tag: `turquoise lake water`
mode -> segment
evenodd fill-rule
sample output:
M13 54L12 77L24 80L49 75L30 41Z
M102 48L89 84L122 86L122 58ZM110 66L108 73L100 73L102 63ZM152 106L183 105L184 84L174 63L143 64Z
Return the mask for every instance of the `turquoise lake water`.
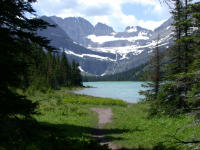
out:
M84 82L83 85L86 86L91 86L96 88L85 88L81 90L76 91L75 93L89 95L99 97L103 97L119 99L123 100L130 103L135 103L139 101L143 96L139 95L138 91L143 90L144 90L144 88L140 86L145 83L143 82Z

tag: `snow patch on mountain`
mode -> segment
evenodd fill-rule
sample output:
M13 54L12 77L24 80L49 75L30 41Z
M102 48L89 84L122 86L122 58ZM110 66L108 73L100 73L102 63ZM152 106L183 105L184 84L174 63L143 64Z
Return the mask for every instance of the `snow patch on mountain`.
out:
M89 57L104 61L106 60L107 61L115 61L115 60L108 57L98 56L100 55L88 54L78 54L74 52L69 50L65 50L65 53L69 55L75 55L73 56L84 58Z
M143 47L141 46L131 45L133 46L118 47L105 47L93 48L89 48L92 50L102 52L109 53L118 54L122 56L127 54L129 53L133 53L135 55L140 55L138 54L143 53L141 52L144 50L138 49ZM147 45L146 47L148 47Z
M137 28L136 27L132 27L132 28L126 30L126 32L130 32L129 33L133 32L137 32Z
M104 76L108 74L104 73L99 76Z
M106 42L115 41L121 41L126 40L132 42L136 41L137 40L148 40L149 38L150 37L146 36L147 34L143 32L141 32L137 35L139 36L130 37L126 38L118 37L120 38L113 36L104 36L88 35L87 38L89 39L93 42L97 43L102 44Z
M85 72L80 65L79 67L78 67L81 72Z
M165 29L169 30L171 27L172 26L169 26Z
M139 32L138 36L143 36L147 37L147 34L149 33L145 32Z

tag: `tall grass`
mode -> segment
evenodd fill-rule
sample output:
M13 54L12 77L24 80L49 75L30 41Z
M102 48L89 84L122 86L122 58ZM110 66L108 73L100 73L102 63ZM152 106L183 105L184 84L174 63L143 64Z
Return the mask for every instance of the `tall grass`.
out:
M73 94L69 95L62 100L62 103L65 104L69 103L76 104L85 104L100 105L109 105L107 106L112 105L125 106L129 105L127 103L121 100L114 99L108 98L103 98L93 97L84 95L80 95Z

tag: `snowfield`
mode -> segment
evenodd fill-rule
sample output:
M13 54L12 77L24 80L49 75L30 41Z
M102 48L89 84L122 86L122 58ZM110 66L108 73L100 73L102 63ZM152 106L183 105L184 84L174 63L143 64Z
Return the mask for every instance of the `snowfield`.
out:
M150 38L146 35L148 34L144 32L140 32L138 35L138 36L131 37L127 38L121 38L113 36L104 36L88 35L87 38L89 39L93 42L100 44L102 44L106 42L116 41L125 40L132 42L136 41L137 40L147 40Z

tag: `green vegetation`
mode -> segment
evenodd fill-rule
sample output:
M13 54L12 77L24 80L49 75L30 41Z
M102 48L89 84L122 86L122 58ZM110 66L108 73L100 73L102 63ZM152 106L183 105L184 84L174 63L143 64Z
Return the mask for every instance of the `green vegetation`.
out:
M70 149L74 150L79 149L87 150L88 149L93 149L106 150L107 146L101 147L92 137L92 132L96 130L97 122L97 115L90 110L91 107L110 107L113 111L112 123L106 125L102 131L105 135L107 139L116 144L120 147L140 149L157 150L181 150L187 146L179 144L177 139L186 140L190 140L191 137L196 138L200 130L200 125L191 128L191 123L194 123L195 119L191 113L186 116L182 115L174 117L164 116L159 116L149 117L149 107L146 103L130 104L117 100L106 98L100 98L82 95L78 95L71 92L75 89L66 88L62 88L59 90L49 90L46 94L38 91L28 95L28 98L40 105L36 111L40 113L32 117L38 122L27 120L19 126L16 125L22 121L9 120L0 125L3 126L7 126L6 130L2 132L0 146L8 150L15 148L17 150L25 149L24 150L56 149L61 150ZM14 134L16 139L14 143L10 142ZM16 130L9 130L11 129L18 129ZM20 129L20 135L18 132Z
M199 67L200 63L199 51L200 49L199 45L200 33L200 2L191 2L194 0L177 0L173 2L169 0L163 0L169 4L167 5L172 5L172 13L174 21L173 23L174 29L173 38L174 36L174 44L168 48L168 52L166 56L169 60L164 64L160 63L163 61L160 58L159 53L154 54L154 58L158 59L151 59L153 62L153 71L149 71L150 80L151 82L145 85L148 89L140 93L145 96L144 100L150 104L150 109L151 115L169 115L173 117L181 114L186 116L190 113L197 115L195 121L199 123L199 117L200 103L199 99L200 93ZM199 138L191 136L190 139L185 139L181 137L177 137L177 141L181 144L196 144L196 146L199 146L200 142ZM195 123L190 123L191 128L195 128ZM158 52L159 44L156 47L157 50L153 50ZM199 130L195 132L200 133ZM174 134L170 133L172 135Z
M74 137L78 139L83 140L91 139L89 136L91 131L90 128L95 127L96 127L97 123L97 116L89 109L90 107L89 105L73 104L63 104L62 100L67 97L72 100L75 95L71 92L65 88L61 90L51 91L50 92L46 94L40 92L34 93L36 94L28 97L34 101L39 101L40 104L38 110L41 114L39 115L34 116L38 122L42 122L50 124L58 125L58 128L60 124L64 130L63 135L64 133L66 137L73 138Z
M27 97L35 103L38 103L37 115L32 115L33 119L29 120L24 120L12 118L7 119L1 122L0 129L1 129L0 144L0 148L3 148L7 150L40 150L44 149L53 150L55 149L60 150L64 150L68 149L73 150L81 149L85 150L92 149L105 150L108 148L105 146L100 146L97 141L94 140L91 135L96 128L97 124L97 116L90 109L93 105L89 104L69 103L63 105L63 99L67 97L72 100L76 95L72 93L69 89L63 88L60 90L51 90L46 93L43 93L39 91L27 95ZM100 101L100 98L91 98L91 100L96 101ZM107 99L103 99L104 101Z
M84 145L87 147L96 142L91 138L92 131L97 127L97 116L89 109L92 107L111 107L113 111L112 123L106 125L104 130L106 137L120 147L140 149L156 150L156 148L160 148L162 150L181 150L187 147L179 142L177 139L184 140L190 140L191 137L198 138L198 134L200 131L200 125L197 124L196 126L191 128L191 124L195 123L195 117L191 114L186 115L188 116L181 115L173 117L167 116L159 116L149 117L149 107L146 103L130 104L112 99L113 103L110 103L111 99L94 97L74 94L70 89L62 88L61 90L51 91L45 94L37 91L34 95L27 97L35 102L39 101L39 106L38 111L42 113L34 117L42 126L51 127L56 131L53 134L75 144L77 149ZM41 132L40 136L53 132L48 130L44 132ZM67 146L71 149L71 144Z
M35 95L29 96L29 98L40 103L38 111L42 114L34 117L42 124L55 127L55 129L62 131L61 135L65 137L69 140L73 139L75 143L81 141L84 143L89 143L92 141L94 142L91 137L92 131L97 125L97 116L89 109L92 107L111 107L113 111L112 123L105 126L105 134L108 139L116 144L120 147L131 148L144 148L149 150L159 148L162 150L181 150L187 147L182 144L178 143L178 139L183 140L189 141L191 137L195 138L199 138L198 134L200 131L200 126L198 124L194 127L190 125L195 123L194 115L190 114L186 115L181 115L173 117L167 116L159 116L149 117L149 107L147 103L129 104L117 100L113 100L106 98L101 98L89 96L73 94L71 90L64 88L60 90L52 91L46 94L40 92L36 92Z
M23 78L21 84L21 88L25 89L26 91L28 87L29 92L31 89L32 91L39 90L44 92L48 90L49 88L54 89L58 89L62 86L68 87L73 86L82 86L82 79L80 74L80 70L78 68L79 64L74 61L71 62L73 63L69 63L66 55L64 51L64 49L61 56L54 51L55 52L52 52L48 51L47 53L39 46L35 44L32 44L30 48L31 50L32 48L32 54L28 57L27 62L29 64L27 68L27 72L22 76Z
M151 79L153 89L148 90L145 96L146 103L128 105L124 102L120 100L101 98L74 94L67 90L60 87L82 86L82 81L80 71L76 62L69 63L63 50L62 55L57 55L54 47L48 45L50 41L43 37L37 36L37 30L45 29L51 25L41 19L37 19L31 4L37 0L0 0L0 7L1 8L0 15L0 66L2 70L0 77L0 149L7 150L67 150L65 149L75 150L79 149L86 150L90 149L107 150L107 146L100 146L91 136L92 131L96 130L97 120L97 116L91 112L90 107L110 107L114 110L113 122L102 129L108 138L116 143L120 146L139 149L168 150L199 148L200 139L199 135L200 131L199 116L200 104L199 100L200 92L200 77L199 73L200 59L199 47L200 31L200 2L191 3L191 0L177 0L173 2L174 8L172 12L174 20L174 45L170 47L167 56L169 60L163 68L164 82L160 85L161 65L158 51L159 43L158 45L153 65L156 69L153 68ZM114 76L109 76L107 80L134 80L139 78L144 69L145 64L133 70L127 71L125 76L122 72Z
M196 125L195 127L191 127L191 123L195 123L195 118L190 113L186 116L182 115L174 117L165 116L161 116L149 117L148 111L149 107L146 103L141 103L137 104L133 104L128 107L122 107L114 106L112 107L114 115L113 118L113 123L106 125L105 129L116 129L120 130L124 129L126 132L115 134L107 134L108 138L112 137L113 141L119 146L122 147L140 149L138 148L150 149L154 149L158 148L158 150L174 150L178 149L179 150L183 150L187 146L179 143L178 139L183 140L191 140L191 137L199 139L198 133L200 132L200 125ZM192 149L192 145L190 148Z
M116 105L123 106L127 106L127 103L121 100L119 100L108 98L90 97L92 96L78 95L73 94L69 95L65 98L63 99L62 103L65 104L69 103L76 104L86 104L101 105L105 105L109 106Z
M150 102L152 105L152 112L154 113L172 115L191 112L198 109L199 111L199 97L200 91L199 87L200 83L199 76L199 46L200 32L199 28L200 22L199 23L200 17L200 2L196 2L194 3L190 0L178 0L172 3L173 7L172 13L174 20L173 26L175 27L173 37L174 35L174 44L168 50L167 56L169 60L165 65L162 65L163 69L161 74L161 61L162 63L161 57L157 57L160 59L151 59L154 63L154 67L153 71L149 72L151 81L152 81L150 86L146 86L152 88L152 90L148 89L147 91L142 93L145 95L145 100ZM162 85L160 81L164 81ZM158 50L159 45L158 43L157 48Z

